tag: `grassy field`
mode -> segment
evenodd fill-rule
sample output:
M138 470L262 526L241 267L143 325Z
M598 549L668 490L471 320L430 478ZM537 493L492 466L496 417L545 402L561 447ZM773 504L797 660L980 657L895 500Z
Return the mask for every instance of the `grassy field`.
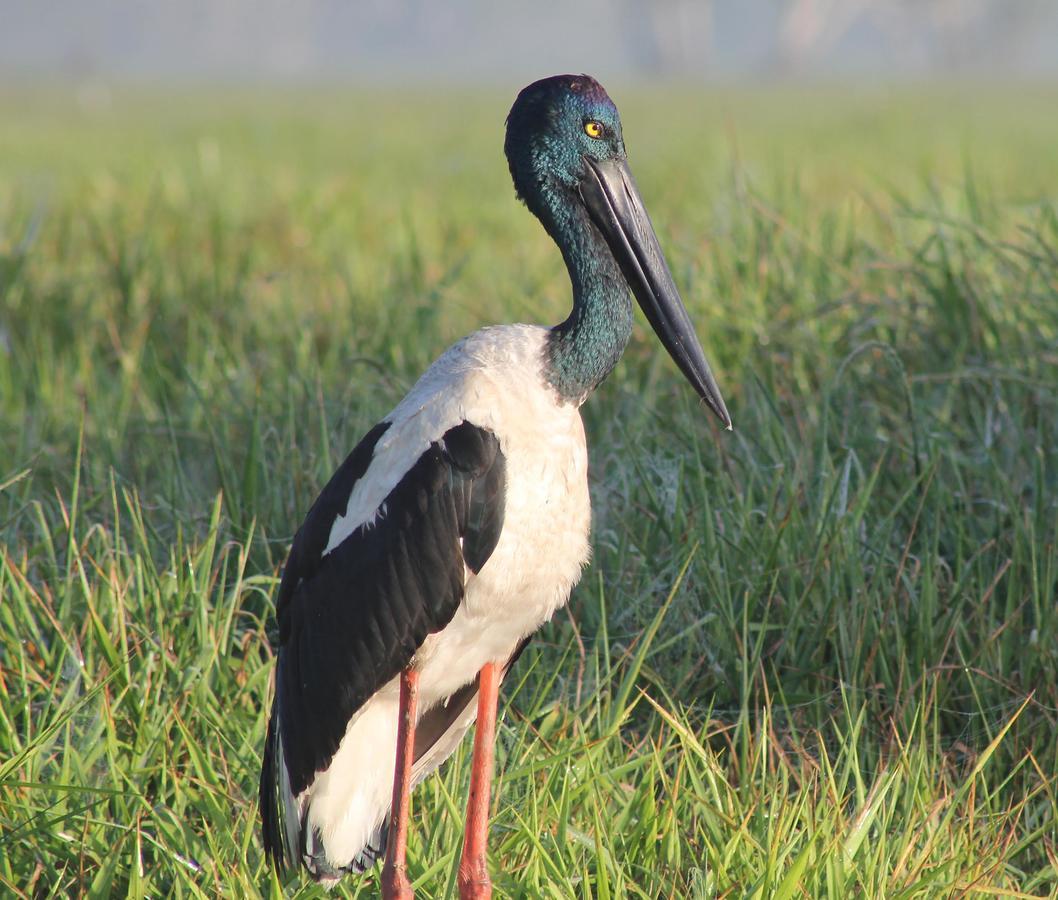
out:
M621 365L584 410L591 452L595 557L568 609L542 630L506 685L490 858L499 897L894 898L1058 896L1058 126L1058 91L925 90L636 94L618 90L633 167L736 423L732 434L719 431L641 323ZM559 255L513 197L500 146L509 93L433 97L344 93L89 93L0 91L0 893L16 896L280 896L257 836L256 784L272 672L272 600L291 535L333 467L448 343L485 322L558 322L570 303ZM469 762L467 747L416 794L409 864L421 898L453 896ZM341 896L375 896L375 876L342 884ZM326 892L297 877L285 889L321 898Z

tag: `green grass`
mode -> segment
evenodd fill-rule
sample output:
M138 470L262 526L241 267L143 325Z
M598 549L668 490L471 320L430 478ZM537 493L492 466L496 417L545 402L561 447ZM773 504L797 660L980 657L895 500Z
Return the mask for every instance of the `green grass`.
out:
M1058 195L1054 90L933 91L638 94L619 91L634 168L735 420L734 434L720 432L642 326L618 369L584 410L591 451L595 557L568 609L543 629L505 687L490 862L500 897L1041 897L1058 895ZM336 463L446 345L485 322L560 320L569 302L562 264L537 225L514 201L500 150L508 96L118 93L109 109L84 109L60 91L0 93L0 721L0 892L21 895L237 896L280 893L261 856L255 790L269 694L272 597L291 534ZM466 747L416 794L409 864L421 897L453 895L469 766ZM347 895L374 896L375 877L342 885ZM325 895L298 878L287 889Z

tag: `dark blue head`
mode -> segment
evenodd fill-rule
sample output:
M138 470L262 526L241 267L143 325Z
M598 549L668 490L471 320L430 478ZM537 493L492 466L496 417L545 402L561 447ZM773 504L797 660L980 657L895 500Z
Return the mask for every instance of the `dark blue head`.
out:
M619 115L613 102L598 81L585 75L558 75L535 82L520 92L507 119L505 150L517 194L541 222L563 251L574 285L575 311L561 329L563 338L584 318L584 303L607 304L628 303L622 277L675 362L710 408L730 427L729 416L669 270L628 165ZM592 350L598 356L603 345L615 344L604 365L595 366L603 378L624 345L611 335L600 338L596 329ZM630 316L620 339L627 342Z
M599 83L588 75L559 75L534 82L520 92L507 119L505 151L518 196L539 216L544 211L537 207L542 194L575 190L585 171L585 158L600 160L626 157L619 115L616 106Z

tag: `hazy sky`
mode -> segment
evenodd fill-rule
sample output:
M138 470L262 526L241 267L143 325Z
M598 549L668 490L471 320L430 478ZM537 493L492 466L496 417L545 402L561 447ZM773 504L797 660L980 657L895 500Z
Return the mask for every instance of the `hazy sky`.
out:
M544 70L590 70L612 77L642 78L654 75L695 79L854 75L875 78L962 74L1019 77L1058 77L1058 0L652 0L432 0L0 0L0 73L30 78L59 75L152 79L364 79L470 81L502 76L534 77Z

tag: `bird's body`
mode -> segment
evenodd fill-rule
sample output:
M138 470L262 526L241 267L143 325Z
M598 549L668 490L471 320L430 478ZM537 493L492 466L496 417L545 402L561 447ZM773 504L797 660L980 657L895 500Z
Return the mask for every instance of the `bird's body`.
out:
M563 400L543 378L547 329L516 325L485 328L456 343L427 370L403 401L383 421L390 425L375 444L368 469L354 484L342 512L335 515L325 550L331 552L358 529L377 522L387 497L427 449L451 429L465 422L496 435L506 466L502 531L488 561L477 574L466 569L464 598L445 627L425 638L412 662L419 672L419 717L455 697L459 707L450 726L416 762L414 780L419 781L439 766L454 750L475 718L474 693L461 695L488 660L510 660L525 639L565 603L589 555L590 516L585 438L578 406ZM304 817L310 836L309 858L322 870L347 867L367 848L384 849L381 825L389 809L394 770L399 679L394 677L381 687L350 720L333 759L294 800L299 818Z
M403 864L410 788L447 759L478 715L466 835L459 879L461 897L489 897L485 849L492 740L499 682L528 637L567 600L589 556L590 515L585 438L578 408L615 366L633 330L630 289L679 368L726 425L731 423L627 166L618 110L599 84L587 76L555 76L524 88L508 116L505 150L517 192L560 248L572 281L574 305L567 320L551 328L521 325L486 328L460 341L436 361L399 405L363 438L322 491L295 537L276 602L280 637L274 702L260 782L265 849L279 868L302 865L319 881L373 865L389 844L382 888L387 899L412 896Z

